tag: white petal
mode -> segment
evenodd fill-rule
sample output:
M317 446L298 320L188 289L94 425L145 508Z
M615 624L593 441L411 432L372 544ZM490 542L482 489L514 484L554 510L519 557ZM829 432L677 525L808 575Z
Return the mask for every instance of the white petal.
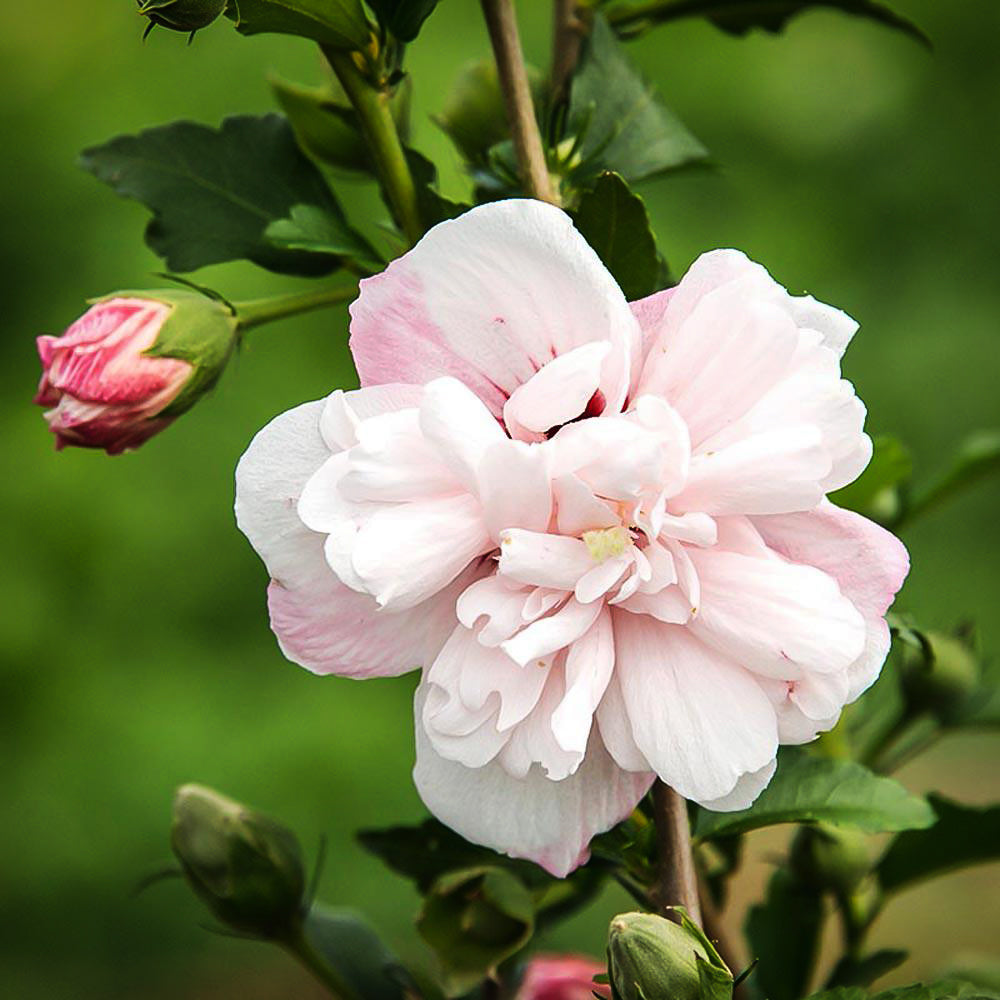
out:
M775 773L777 761L774 759L756 771L743 774L732 791L727 795L711 800L702 800L698 804L709 810L719 812L727 812L738 811L749 808L768 784Z
M492 548L477 502L466 494L388 506L366 518L357 534L353 556L353 566L368 590L382 606L400 609L413 606L445 587L477 557Z
M619 767L629 772L648 772L651 766L635 741L631 722L625 707L618 673L614 671L596 713L596 717L602 741Z
M612 348L609 341L588 343L555 357L512 393L503 410L504 421L511 434L524 440L542 440L546 431L583 415L600 382L602 364Z
M505 439L485 450L478 467L478 492L483 508L485 522L492 538L499 540L502 530L510 528L520 528L543 533L549 526L553 502L549 468L549 453L540 447Z
M330 451L346 450L357 442L356 429L361 421L380 414L419 406L423 391L421 386L409 384L388 383L346 392L337 389L326 398L320 420L320 432Z
M508 578L535 586L565 590L572 590L581 576L593 567L594 563L585 543L581 539L519 529L505 529L500 536L500 554L499 571Z
M664 625L640 616L620 615L615 618L616 670L636 744L664 782L690 800L707 801L731 794L743 774L760 770L773 760L777 750L777 721L771 703L749 672L697 641L686 627Z
M465 590L458 599L456 609L458 620L467 628L477 632L478 640L483 646L496 646L514 634L524 623L522 616L528 589L497 574L492 574L477 581ZM487 619L482 627L477 629L478 624L483 618Z
M417 759L413 778L425 804L437 818L466 838L512 856L532 860L557 877L563 877L588 859L588 842L595 835L612 827L631 812L653 782L650 773L632 774L620 770L606 752L597 734L593 734L583 763L573 775L558 783L548 779L537 765L522 779L512 778L497 761L475 770L441 758L430 744L421 724L421 707L425 689L420 688L416 697Z
M602 610L601 602L582 604L571 597L560 610L549 616L535 621L511 639L504 642L501 647L510 657L523 666L533 661L539 661L573 643L588 630Z
M538 201L523 199L502 201L479 206L430 230L411 251L391 263L383 273L361 281L359 298L351 306L351 348L363 385L394 381L425 383L445 373L461 380L499 416L506 398L550 360L586 343L605 341L613 346L603 365L600 387L611 407L620 407L627 390L632 344L638 341L638 326L619 287L563 211Z
M566 535L580 536L586 531L617 526L621 521L605 503L595 497L591 488L578 477L574 475L561 475L552 482L553 493L557 507L557 523L559 532Z

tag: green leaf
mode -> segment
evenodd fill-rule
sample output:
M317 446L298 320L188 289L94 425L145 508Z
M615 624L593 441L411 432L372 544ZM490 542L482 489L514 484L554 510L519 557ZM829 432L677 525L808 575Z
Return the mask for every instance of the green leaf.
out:
M1000 804L982 807L962 805L936 793L928 797L938 817L938 822L928 829L903 832L894 839L878 864L876 870L884 892L895 892L914 883L961 867L1000 859Z
M531 938L534 928L534 914L531 896L526 886L510 872L497 867L476 867L449 873L438 878L430 888L417 921L419 933L435 951L444 972L446 989L451 994L465 993L487 976L501 962L516 953Z
M425 230L442 221L456 217L466 211L470 206L466 204L453 201L441 195L437 190L437 170L432 162L414 149L409 148L405 151L416 188L418 210L420 214Z
M980 986L954 979L946 979L928 983L919 983L887 990L872 995L860 987L842 987L813 994L807 1000L998 1000L1000 994Z
M695 958L699 981L699 1000L732 1000L734 990L732 973L725 969L720 968L709 962L696 953Z
M372 272L381 270L385 263L373 246L359 233L350 226L342 212L331 212L313 205L296 205L291 208L288 218L275 221L266 228L265 236L274 246L288 250L296 250L333 257L337 263L348 261Z
M338 49L355 50L364 49L369 43L371 31L360 0L231 0L225 15L233 20L238 31L245 35L264 33L277 33L303 37Z
M892 524L899 514L901 503L898 489L908 482L912 474L912 458L908 448L892 436L879 436L874 439L873 456L867 467L857 480L832 494L830 498L837 505L863 514L882 523Z
M643 200L631 191L620 175L608 171L600 176L592 189L584 193L573 216L575 225L606 266L630 301L645 297L656 289L659 270L659 262L655 240Z
M218 130L186 120L150 129L133 136L120 136L83 152L79 163L122 196L140 201L154 213L145 233L149 247L165 259L169 270L185 272L210 264L246 258L272 271L313 276L331 271L336 263L318 256L275 247L264 234L270 223L287 217L294 205L311 205L337 216L341 209L315 166L303 155L285 118L276 114L260 116L241 115L226 118Z
M609 19L617 32L632 38L652 26L690 17L705 17L722 30L735 35L744 35L756 27L778 34L793 17L811 8L826 7L868 19L901 31L925 45L930 46L929 38L917 25L895 12L888 6L875 0L662 0L638 2L616 4L609 13Z
M404 1000L414 995L407 988L408 974L397 958L385 945L363 917L348 910L315 906L304 921L304 931L307 941L340 976L357 997L367 1000Z
M765 900L748 910L744 929L752 955L759 960L754 975L757 992L771 1000L798 1000L806 988L817 955L823 916L822 897L820 893L801 884L786 869L777 869L769 881Z
M957 452L950 467L926 489L915 493L906 512L906 520L934 509L992 475L1000 473L1000 430L990 430L978 431L965 440Z
M378 17L380 23L399 40L410 43L416 38L424 22L437 6L438 0L367 0Z
M798 748L785 748L780 752L777 774L749 809L730 813L699 811L694 832L697 839L731 835L781 823L830 822L851 826L870 832L890 832L928 827L935 821L934 813L925 799L912 795L896 781L877 775L858 763L814 756Z
M578 70L572 82L566 132L574 141L567 168L569 178L580 187L606 170L618 172L630 183L706 159L708 153L702 145L658 99L652 86L643 80L603 18L597 15L581 56Z
M827 983L830 988L841 986L868 987L876 980L897 968L908 958L910 952L900 949L882 949L861 957L844 956L834 968Z

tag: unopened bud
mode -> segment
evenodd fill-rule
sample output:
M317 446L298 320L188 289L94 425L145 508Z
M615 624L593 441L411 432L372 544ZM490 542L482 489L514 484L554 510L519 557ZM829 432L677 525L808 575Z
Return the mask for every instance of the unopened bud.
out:
M911 643L903 646L900 664L900 673L903 689L910 707L916 711L926 711L946 724L960 713L981 680L981 667L975 651L963 640L937 632L924 632L921 644Z
M178 789L174 800L171 845L189 885L218 919L236 930L267 938L280 938L294 931L303 914L306 880L299 843L294 833L274 820L204 786L189 784Z
M147 32L157 25L180 32L191 33L208 26L223 13L229 0L139 0L139 14L149 19L150 25Z
M232 308L199 292L184 290L160 290L116 293L99 299L59 337L45 335L36 339L43 370L35 402L46 407L45 417L59 449L67 445L105 449L110 455L136 448L168 425L214 385L226 365L237 339L237 319Z
M793 842L790 857L791 868L799 881L812 888L835 893L842 896L852 892L870 870L871 863L866 836L859 831L827 824L800 828Z
M616 916L611 922L608 943L608 969L616 1000L699 1000L708 992L714 997L731 996L733 977L703 934L687 919L680 924L656 915L633 912Z

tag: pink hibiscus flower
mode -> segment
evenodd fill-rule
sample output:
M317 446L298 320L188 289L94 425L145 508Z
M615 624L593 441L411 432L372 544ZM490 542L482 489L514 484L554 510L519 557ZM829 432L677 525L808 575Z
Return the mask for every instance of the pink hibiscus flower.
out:
M871 457L864 407L840 375L839 358L857 326L846 314L807 297L793 297L739 251L717 250L698 259L677 287L631 304L564 213L539 201L513 200L481 206L430 231L413 250L362 285L351 311L351 347L364 388L300 406L278 417L257 435L237 469L237 521L269 567L271 624L287 657L315 672L368 678L424 670L416 698L416 787L432 812L467 838L564 874L586 860L589 839L629 814L657 775L682 795L713 809L744 809L770 781L779 744L810 741L877 677L890 643L884 615L908 568L903 545L876 524L831 504L824 496L856 478Z

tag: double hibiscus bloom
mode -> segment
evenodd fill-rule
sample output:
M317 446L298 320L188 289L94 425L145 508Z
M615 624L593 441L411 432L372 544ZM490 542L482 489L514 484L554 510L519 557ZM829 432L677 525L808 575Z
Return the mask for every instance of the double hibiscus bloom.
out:
M699 257L677 287L631 304L564 213L538 201L511 200L482 206L431 230L414 249L362 285L351 311L351 346L363 388L305 404L276 418L256 436L236 472L238 524L268 565L271 624L287 657L317 673L364 678L424 670L416 696L416 785L428 808L465 837L565 874L586 859L589 839L629 813L657 776L692 801L723 810L747 807L773 775L778 745L809 742L877 677L890 643L884 615L908 568L906 550L889 532L825 498L857 477L872 455L863 406L840 373L840 357L857 326L848 316L809 297L793 296L736 250Z

